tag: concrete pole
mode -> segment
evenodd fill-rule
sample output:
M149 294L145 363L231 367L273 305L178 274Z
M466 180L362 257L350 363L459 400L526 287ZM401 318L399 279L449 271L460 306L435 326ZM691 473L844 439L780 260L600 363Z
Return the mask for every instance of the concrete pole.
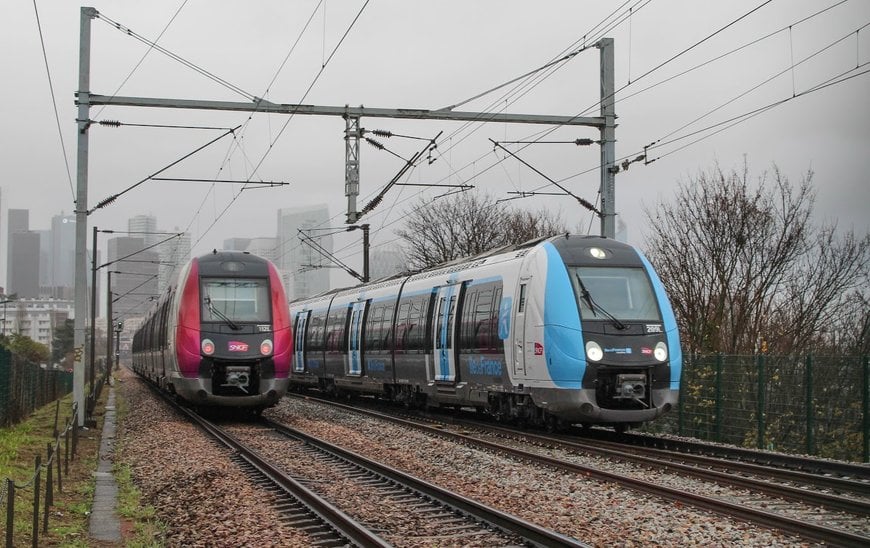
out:
M600 129L601 141L601 181L600 185L601 205L601 235L610 238L615 237L615 152L615 111L614 40L610 38L604 38L597 43L600 51L601 89L601 102L600 113L605 123Z
M113 351L114 322L112 316L112 303L111 278L112 272L110 269L107 273L107 289L106 294L107 298L106 305L106 334L107 338L106 357L106 364L107 372L111 373L112 369Z
M78 111L77 118L78 138L77 161L77 188L75 209L76 215L75 275L74 302L75 311L74 326L74 367L73 386L74 400L78 410L78 427L84 426L85 415L84 411L85 403L84 393L86 316L87 311L87 226L88 147L90 78L90 58L91 20L98 13L94 8L82 7L80 11L80 34L79 83L77 95Z
M87 411L88 419L90 419L96 402L90 396L94 396L96 383L95 365L96 355L96 334L97 298L96 290L97 284L97 245L98 227L93 226L92 254L91 277L91 289L90 294L91 298L90 315L90 339L88 356L89 370L88 377L85 384L87 385L89 380L91 390L89 398L90 406Z

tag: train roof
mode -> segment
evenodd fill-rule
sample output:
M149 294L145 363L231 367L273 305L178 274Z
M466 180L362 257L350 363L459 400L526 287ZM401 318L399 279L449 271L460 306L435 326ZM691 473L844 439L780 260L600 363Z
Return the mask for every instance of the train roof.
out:
M253 277L269 276L269 261L261 257L240 251L219 251L215 250L210 253L197 257L200 276L210 277L214 276L235 277L241 276L248 277Z
M584 250L594 246L602 246L612 251L615 255L625 259L626 263L639 263L636 253L629 252L635 248L627 244L601 236L564 233L552 236L539 237L517 244L511 244L492 249L479 254L460 258L421 270L404 272L369 283L332 289L318 295L296 300L291 304L298 305L321 300L330 296L359 291L363 286L368 291L399 284L404 280L416 280L446 274L457 271L520 257L539 244L545 241L551 242L569 262Z

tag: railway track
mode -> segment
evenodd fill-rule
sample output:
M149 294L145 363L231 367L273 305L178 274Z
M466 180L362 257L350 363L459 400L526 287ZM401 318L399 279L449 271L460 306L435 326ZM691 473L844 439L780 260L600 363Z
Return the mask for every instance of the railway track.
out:
M593 440L539 435L453 418L406 418L390 413L342 405L328 400L318 400L324 403L343 407L351 411L394 422L442 437L511 455L516 458L604 481L614 482L635 490L825 543L843 546L867 546L870 542L870 505L866 483L859 479L842 477L828 478L820 475L715 458L677 454L622 445L600 443ZM701 482L695 490L669 487L663 479L667 475L688 476ZM619 460L644 470L654 470L655 479L644 478L650 474L613 471L613 462ZM584 456L593 455L607 460L597 465L583 464ZM728 493L711 496L722 485L728 486Z
M213 423L200 416L193 411L166 398L175 409L233 452L233 459L243 467L260 487L274 494L276 498L274 505L284 516L288 525L304 530L311 538L313 543L319 546L345 546L349 544L364 547L386 547L390 545L364 525L355 520L328 501L270 463L255 451L247 447Z
M725 459L732 462L745 462L778 469L789 470L836 479L840 478L864 484L870 488L870 465L813 458L724 445L630 433L618 435L609 431L598 429L590 429L583 432L583 436L606 442L617 442L624 446L631 445L689 455L700 455ZM835 481L831 488L836 488Z
M283 514L288 525L304 530L317 546L348 546L379 547L399 545L454 544L484 546L549 546L584 547L588 545L448 491L314 437L267 420L253 424L219 425L174 402L167 400L176 409L233 452L233 457L261 488L273 494L276 500L273 506ZM333 500L336 489L345 493L338 498L346 500L348 492L361 502L356 507L341 509L342 503ZM290 473L286 470L290 461L303 464ZM338 474L327 479L326 473Z

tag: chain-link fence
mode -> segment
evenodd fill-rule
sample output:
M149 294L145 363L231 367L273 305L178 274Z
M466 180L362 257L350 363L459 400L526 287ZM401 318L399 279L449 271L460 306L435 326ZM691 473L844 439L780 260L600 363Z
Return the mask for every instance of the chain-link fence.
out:
M54 369L25 361L7 350L0 348L0 427L14 424L27 417L36 409L62 397L73 390L73 373Z
M664 432L714 441L793 453L802 453L850 461L870 462L870 368L867 357L779 356L762 355L746 356L716 354L701 356L685 356L683 368L679 409L644 428L656 432Z

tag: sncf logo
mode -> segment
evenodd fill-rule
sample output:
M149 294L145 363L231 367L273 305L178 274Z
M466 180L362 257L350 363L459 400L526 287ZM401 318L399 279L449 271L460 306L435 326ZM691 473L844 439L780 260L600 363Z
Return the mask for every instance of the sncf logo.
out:
M535 341L534 346L534 355L539 356L543 355L543 351L544 351L543 345Z
M228 350L231 352L247 352L249 348L248 344L244 342L234 341L230 341L228 344Z

